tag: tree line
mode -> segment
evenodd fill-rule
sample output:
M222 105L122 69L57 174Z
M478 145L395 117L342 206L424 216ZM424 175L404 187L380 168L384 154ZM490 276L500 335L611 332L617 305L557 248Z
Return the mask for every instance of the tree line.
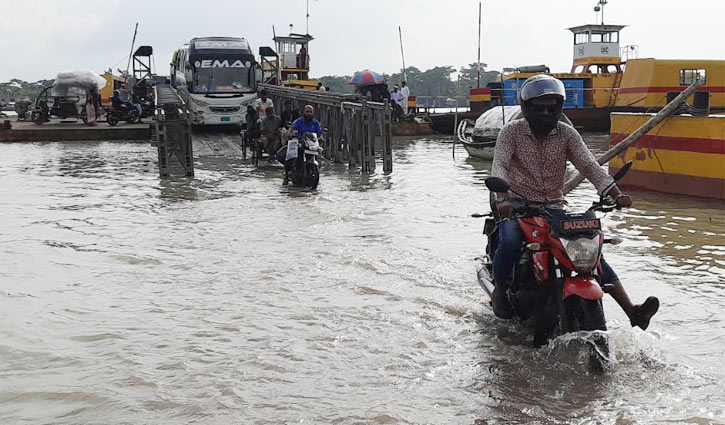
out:
M468 99L469 89L477 87L477 63L472 63L459 69L449 66L437 66L423 71L413 66L406 68L407 84L410 88L412 96L436 96L451 97L458 96L462 99ZM0 99L18 99L24 97L35 99L43 88L52 84L53 80L40 80L36 82L27 82L17 79L13 79L8 82L0 83ZM324 76L317 79L333 92L348 93L354 93L354 87L348 83L352 76ZM487 83L495 81L500 74L496 71L486 71L482 65L480 81L480 86L485 87ZM385 78L390 89L404 80L402 69L394 74L380 74ZM460 81L451 77L456 73L460 76Z
M8 100L12 99L17 100L26 97L33 100L37 97L44 88L52 84L54 80L41 80L34 82L28 82L17 79L11 79L9 82L0 83L0 99Z
M421 72L419 68L412 66L406 68L406 82L411 91L411 95L420 96L437 96L452 97L457 96L467 99L471 88L477 87L477 78L478 66L475 62L459 69L449 66L437 66ZM317 79L333 92L354 93L354 87L348 83L352 76L324 76ZM480 87L486 87L487 83L496 81L500 74L496 71L486 71L482 64L480 79ZM388 86L391 90L395 84L400 84L404 79L402 69L398 72L391 74L384 73L380 74L386 79ZM460 80L451 76L457 72Z

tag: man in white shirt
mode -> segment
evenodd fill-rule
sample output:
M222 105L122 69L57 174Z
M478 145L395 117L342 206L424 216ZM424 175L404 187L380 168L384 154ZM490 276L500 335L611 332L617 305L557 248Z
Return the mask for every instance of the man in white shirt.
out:
M393 107L393 118L397 121L403 113L403 103L404 97L400 91L397 85L395 85L393 91L390 95L391 100L394 102Z
M254 101L253 106L256 111L257 111L260 119L266 117L266 109L274 107L273 101L267 97L267 93L266 90L262 90L259 95L259 98Z
M400 91L404 98L401 106L405 115L409 114L408 113L408 99L410 95L410 91L408 86L407 86L405 81L402 81Z

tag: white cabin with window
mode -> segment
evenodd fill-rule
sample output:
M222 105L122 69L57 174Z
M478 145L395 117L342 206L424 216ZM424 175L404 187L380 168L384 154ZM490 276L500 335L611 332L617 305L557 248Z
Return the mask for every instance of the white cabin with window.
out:
M307 80L310 67L309 42L314 38L308 34L296 34L292 33L287 36L278 36L274 37L279 63L280 81L286 81L294 77L293 79Z
M573 43L573 63L572 72L611 73L621 72L620 66L621 62L620 54L619 35L620 30L627 26L622 25L589 24L570 28L569 29L574 35Z

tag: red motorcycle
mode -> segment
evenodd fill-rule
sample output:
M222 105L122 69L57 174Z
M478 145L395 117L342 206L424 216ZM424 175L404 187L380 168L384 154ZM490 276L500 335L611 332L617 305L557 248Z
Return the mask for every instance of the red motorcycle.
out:
M604 243L617 244L622 241L615 238L605 238L596 212L609 212L617 207L609 198L601 198L584 213L569 213L562 209L551 209L531 205L525 200L514 204L514 213L524 235L520 257L514 268L514 278L506 295L516 315L523 321L533 321L534 336L533 341L535 348L546 344L551 337L577 331L607 331L602 305L604 288L601 282L601 250ZM492 260L498 241L498 231L496 221L492 218L487 218L483 233L488 237L486 255L477 259L477 270L478 282L492 300L495 283L493 277ZM590 364L595 368L601 368L610 354L605 334L597 332L587 339L591 344ZM509 183L497 177L488 177L485 182L491 192L505 193L511 189ZM615 174L614 181L621 179L632 166L630 161ZM473 217L484 217L475 213Z

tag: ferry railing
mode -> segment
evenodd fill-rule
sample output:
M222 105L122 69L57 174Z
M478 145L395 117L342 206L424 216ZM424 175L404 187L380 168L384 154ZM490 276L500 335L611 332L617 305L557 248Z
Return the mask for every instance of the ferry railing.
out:
M161 176L170 176L172 168L171 159L176 158L185 176L194 176L194 167L190 113L186 104L173 87L167 84L157 84L154 88L155 112L152 136L158 150L158 156L159 172Z
M312 105L315 109L315 116L326 129L326 136L323 141L323 154L327 159L339 163L347 161L350 167L360 166L365 173L373 173L376 167L375 154L376 139L380 139L382 150L381 154L384 172L391 172L393 167L392 160L392 109L389 102L372 102L355 95L344 94L324 91L316 91L265 84L259 84L259 90L263 89L278 107L279 111L283 111L282 105L289 101L302 113L305 105Z

